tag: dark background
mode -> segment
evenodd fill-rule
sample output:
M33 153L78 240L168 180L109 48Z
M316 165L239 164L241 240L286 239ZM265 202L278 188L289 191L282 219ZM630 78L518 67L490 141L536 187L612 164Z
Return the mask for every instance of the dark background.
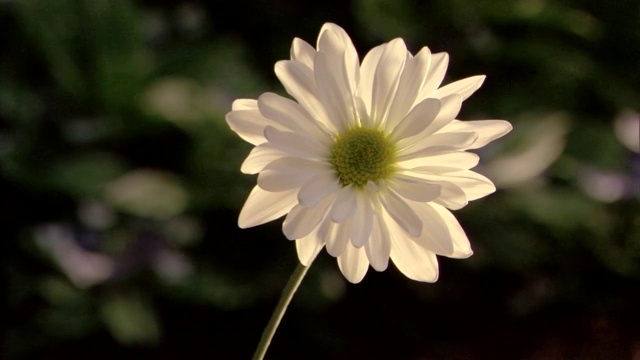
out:
M464 104L460 119L508 119L515 127L510 135L478 151L482 158L478 171L494 179L499 191L455 213L470 237L475 254L467 260L440 259L441 278L433 285L405 279L393 266L381 274L371 269L361 284L351 285L341 277L334 259L323 252L309 271L266 355L270 359L640 359L640 239L638 130L640 94L640 1L546 0L325 1L249 0L225 1L0 0L0 225L3 313L2 359L249 359L281 291L297 261L294 244L284 239L279 221L243 231L236 226L238 212L256 179L238 170L251 147L228 129L223 117L234 98L255 98L265 90L285 94L272 71L275 61L287 58L293 37L300 37L313 44L324 21L336 22L348 31L362 57L372 47L400 36L414 53L426 45L434 52L448 51L451 59L446 82L478 74L487 74L485 85Z

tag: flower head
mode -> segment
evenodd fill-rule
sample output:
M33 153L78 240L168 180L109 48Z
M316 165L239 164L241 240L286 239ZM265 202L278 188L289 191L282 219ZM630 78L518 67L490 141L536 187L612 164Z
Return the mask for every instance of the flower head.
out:
M432 54L426 46L413 56L399 38L374 48L361 61L345 30L328 22L321 29L316 48L297 38L293 41L290 60L279 61L275 66L276 74L293 100L271 93L265 93L256 100L238 99L225 118L232 130L255 147L241 166L241 172L260 175L240 214L239 226L243 228L259 225L286 215L283 225L284 236L295 242L301 264L309 264L323 248L337 259L340 270L350 282L360 283L370 265L377 271L386 270L390 258L408 278L434 283L438 276L437 255L463 259L473 254L470 245L462 228L448 209L454 210L495 191L493 183L485 177L468 169L477 165L479 157L467 150L481 147L511 131L511 124L501 120L467 121L455 120L462 102L480 87L486 77L474 76L440 87L448 65L448 54L442 53Z

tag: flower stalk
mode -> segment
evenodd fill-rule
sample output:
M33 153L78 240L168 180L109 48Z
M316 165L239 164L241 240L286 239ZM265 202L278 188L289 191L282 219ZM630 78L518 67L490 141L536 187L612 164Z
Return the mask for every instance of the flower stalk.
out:
M311 264L310 262L307 267L300 263L299 262L287 283L282 293L278 303L268 323L263 332L261 339L252 358L254 360L262 360L265 355L273 337L286 311L288 306L304 277Z

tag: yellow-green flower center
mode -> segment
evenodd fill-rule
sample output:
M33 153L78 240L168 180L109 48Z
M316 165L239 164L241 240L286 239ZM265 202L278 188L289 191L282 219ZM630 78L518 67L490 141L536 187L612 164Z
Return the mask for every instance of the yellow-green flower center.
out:
M389 177L393 172L396 152L395 147L384 133L383 131L367 128L358 127L349 130L339 136L331 148L331 156L330 161L334 168L342 186L353 184L354 187L361 188L369 181L378 184L379 180Z

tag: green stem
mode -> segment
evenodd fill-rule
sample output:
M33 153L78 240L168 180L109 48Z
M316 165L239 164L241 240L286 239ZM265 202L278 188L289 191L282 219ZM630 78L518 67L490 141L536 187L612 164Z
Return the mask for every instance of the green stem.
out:
M255 360L262 360L264 357L280 322L290 302L303 279L311 263L306 267L299 262L285 287L278 303L266 327L263 332L261 339L255 352L252 359Z

